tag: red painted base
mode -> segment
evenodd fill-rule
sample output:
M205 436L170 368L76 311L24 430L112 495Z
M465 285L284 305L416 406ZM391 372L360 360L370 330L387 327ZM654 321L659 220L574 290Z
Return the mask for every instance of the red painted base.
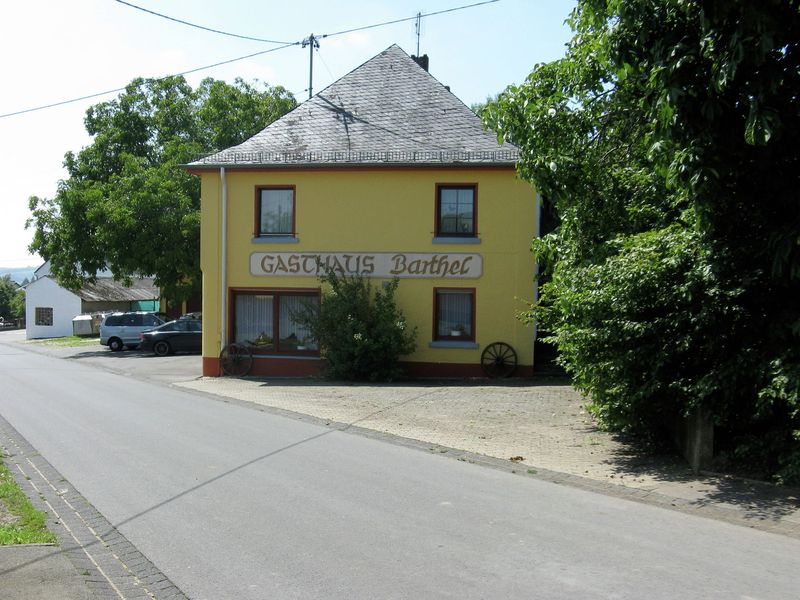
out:
M302 359L254 357L252 368L248 375L260 377L317 377L321 375L322 360ZM449 378L485 378L484 374L480 364L404 362L402 364L410 377L424 379ZM203 376L210 377L222 376L218 357L202 357ZM529 365L519 365L514 374L513 378L528 378L534 375L533 367Z
M487 378L480 364L464 363L440 363L418 362L406 362L401 363L408 373L410 377L423 379L450 378L466 379L481 378ZM520 365L513 374L513 378L527 378L533 376L533 367Z
M208 357L202 356L202 375L205 377L216 377L221 376L220 364L219 357Z

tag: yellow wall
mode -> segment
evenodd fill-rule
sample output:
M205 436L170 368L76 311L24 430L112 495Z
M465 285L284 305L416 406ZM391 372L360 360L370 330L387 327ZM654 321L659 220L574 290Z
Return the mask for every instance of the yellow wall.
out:
M534 191L528 183L516 179L513 168L503 169L415 169L279 170L226 171L228 194L228 287L317 288L320 281L309 277L257 277L249 273L249 258L252 252L475 252L483 256L483 275L478 279L401 279L396 297L410 324L418 327L417 350L408 360L443 363L479 363L482 348L495 341L507 341L518 353L520 366L533 364L533 329L523 326L514 316L534 295L534 263L529 247L536 230L537 211ZM202 172L201 264L203 275L203 357L217 357L220 350L221 181L219 171ZM479 349L428 348L433 335L433 287L476 288L476 339ZM433 244L437 183L477 183L477 221L480 244ZM296 186L296 233L300 243L269 244L253 243L256 187L266 185Z

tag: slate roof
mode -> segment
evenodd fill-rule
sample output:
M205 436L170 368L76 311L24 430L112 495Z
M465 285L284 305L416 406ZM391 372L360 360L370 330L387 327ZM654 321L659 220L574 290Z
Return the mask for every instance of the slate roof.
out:
M514 165L518 157L518 149L508 144L500 146L494 133L485 130L479 118L453 94L419 65L396 44L388 48L291 111L245 142L192 163L188 167L223 166L350 165L420 164L425 165L471 164Z
M152 278L133 279L131 287L126 287L123 283L112 278L103 277L97 279L95 283L88 283L75 293L84 301L124 301L151 300L159 298L159 291Z

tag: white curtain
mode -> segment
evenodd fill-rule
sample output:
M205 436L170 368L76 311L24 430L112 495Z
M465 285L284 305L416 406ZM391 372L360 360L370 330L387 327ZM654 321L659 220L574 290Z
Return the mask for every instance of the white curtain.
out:
M253 344L261 335L261 340L267 337L273 340L273 296L265 295L252 295L242 294L236 296L235 305L235 326L234 333L236 343Z
M438 313L437 317L438 327L437 336L452 336L451 331L460 330L464 336L472 336L471 326L472 322L472 294L461 292L438 292Z

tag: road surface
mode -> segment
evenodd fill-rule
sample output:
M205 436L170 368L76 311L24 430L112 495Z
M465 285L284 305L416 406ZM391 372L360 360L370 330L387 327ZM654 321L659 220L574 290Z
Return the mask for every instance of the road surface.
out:
M322 427L70 361L33 353L0 342L0 413L113 524L189 597L199 599L330 598L797 598L800 581L800 541L478 466L379 440Z

